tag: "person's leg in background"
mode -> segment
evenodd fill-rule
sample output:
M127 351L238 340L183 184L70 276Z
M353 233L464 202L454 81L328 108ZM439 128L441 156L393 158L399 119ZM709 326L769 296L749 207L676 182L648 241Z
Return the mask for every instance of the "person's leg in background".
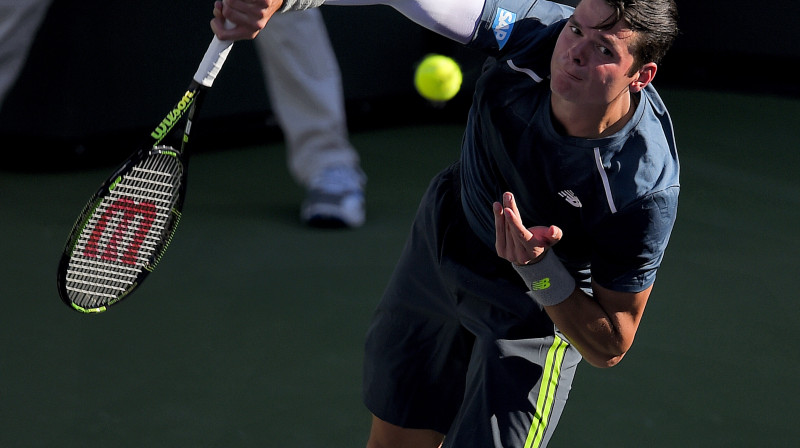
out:
M0 109L7 94L15 83L23 67L35 37L50 5L51 0L0 0Z
M321 13L318 8L275 15L254 43L265 75L266 85L273 111L283 132L287 147L287 161L290 172L296 181L307 189L307 196L301 207L301 219L312 226L329 227L357 227L363 225L365 218L364 187L367 179L361 169L359 156L349 140L340 71Z

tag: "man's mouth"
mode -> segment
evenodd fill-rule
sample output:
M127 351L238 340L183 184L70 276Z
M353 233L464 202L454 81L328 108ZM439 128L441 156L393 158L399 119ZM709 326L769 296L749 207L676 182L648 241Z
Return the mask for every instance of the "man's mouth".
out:
M562 69L562 72L568 77L572 79L577 81L581 81L583 79L575 75L566 69Z

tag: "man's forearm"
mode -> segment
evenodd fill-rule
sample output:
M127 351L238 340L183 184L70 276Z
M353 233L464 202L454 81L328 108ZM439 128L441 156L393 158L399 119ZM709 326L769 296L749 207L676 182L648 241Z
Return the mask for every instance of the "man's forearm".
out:
M287 11L305 9L326 5L352 6L359 5L384 5L391 6L416 23L432 31L459 42L466 43L470 41L483 11L484 0L285 0L280 11Z
M617 364L631 347L652 287L636 293L626 293L611 291L593 284L594 298L577 288L568 299L557 305L544 308L554 323L580 351L586 361L597 367L610 367Z

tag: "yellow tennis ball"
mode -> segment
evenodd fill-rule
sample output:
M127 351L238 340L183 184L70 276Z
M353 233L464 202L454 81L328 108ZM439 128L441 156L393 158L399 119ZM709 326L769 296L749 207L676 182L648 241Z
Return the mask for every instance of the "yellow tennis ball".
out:
M417 90L420 95L429 100L437 102L442 102L447 101L454 97L458 92L461 86L463 77L459 65L451 58L446 56L435 54L431 54L424 57L417 67L414 79L414 83Z

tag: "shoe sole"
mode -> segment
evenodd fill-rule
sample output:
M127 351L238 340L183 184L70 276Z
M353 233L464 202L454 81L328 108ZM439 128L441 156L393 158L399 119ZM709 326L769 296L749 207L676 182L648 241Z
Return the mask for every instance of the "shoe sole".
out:
M356 228L362 226L365 220L364 217L353 219L346 219L338 206L318 204L308 209L304 209L301 217L304 222L311 227L324 228L341 228L345 227L352 228Z

